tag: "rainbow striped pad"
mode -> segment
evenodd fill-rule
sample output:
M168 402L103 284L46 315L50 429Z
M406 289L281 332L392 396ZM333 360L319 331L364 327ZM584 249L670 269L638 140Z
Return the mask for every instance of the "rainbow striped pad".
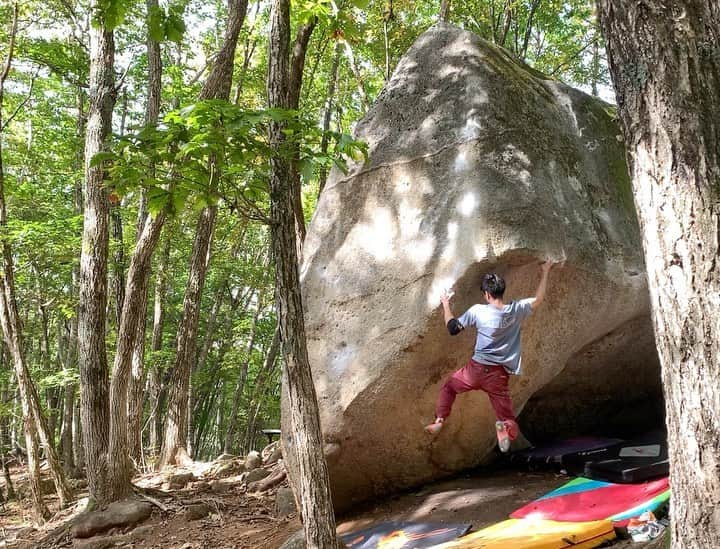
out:
M582 522L561 522L550 520L526 519L509 519L479 531L467 535L454 541L437 546L436 549L561 549L569 548L576 549L589 549L597 547L608 541L615 539L616 535L611 521L607 520Z
M616 484L579 477L517 510L510 515L513 518L547 519L561 521L580 522L607 519L612 521L616 527L624 526L630 518L636 517L646 511L655 511L669 499L670 495L669 479L667 477L639 484Z

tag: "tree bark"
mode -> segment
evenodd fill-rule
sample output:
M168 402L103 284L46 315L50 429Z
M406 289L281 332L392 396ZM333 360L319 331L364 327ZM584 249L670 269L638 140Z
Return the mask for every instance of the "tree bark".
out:
M288 90L288 108L297 110L299 106L306 55L309 42L317 23L317 17L313 17L310 21L300 26L295 40L290 67ZM298 235L298 256L301 256L302 244L306 234L306 229L302 201L302 194L301 175L299 169L299 149L295 147L291 164L290 180L296 231Z
M183 313L178 333L176 358L174 363L165 424L164 437L159 463L160 467L174 463L184 463L190 459L186 452L188 428L187 416L190 379L195 357L198 321L201 297L208 265L211 240L217 213L217 206L208 206L201 211L194 241L189 275L183 305ZM228 20L222 47L216 57L214 66L200 94L200 100L217 99L228 100L231 88L235 53L238 37L244 21L247 10L247 0L230 0L228 8ZM210 182L211 194L215 189L216 179ZM217 178L217 170L211 170L215 178Z
M450 13L451 4L451 0L441 0L440 10L439 15L439 20L443 22L448 22Z
M201 300L209 259L210 245L218 207L205 207L199 217L193 246L190 269L183 305L183 313L178 331L176 357L169 386L168 407L165 422L163 443L159 463L160 467L175 464L186 464L190 459L186 449L187 443L188 425L187 418L189 385L194 362Z
M284 138L282 123L272 121L269 130L269 142L274 151L270 160L271 234L272 248L276 269L276 294L280 327L286 359L286 376L289 401L291 433L287 434L290 448L295 452L299 468L298 485L294 488L299 492L307 547L337 547L337 542L327 467L324 456L317 401L306 348L302 300L300 293L297 248L289 162L279 154ZM274 0L271 14L270 49L268 64L268 100L270 108L288 108L288 64L290 0Z
M116 97L114 82L114 33L106 27L99 0L93 0L90 5L90 12L98 15L100 22L90 26L90 60L89 103L85 145L85 182L84 215L80 276L78 327L82 430L89 490L91 502L102 504L110 500L106 453L109 445L108 365L105 342L109 230L108 226L109 206L104 183L105 177L103 166L91 163L95 155L106 150L106 141L111 129L112 113Z
M673 548L716 547L720 535L720 445L720 356L717 345L720 335L720 109L720 4L704 0L624 2L617 0L598 1L600 21L607 41L608 58L617 98L645 254L655 334L662 369L670 459Z
M85 453L82 434L82 423L81 418L82 414L79 399L75 404L73 414L73 450L76 469L80 472L85 469Z
M151 344L151 349L154 354L162 350L163 333L165 314L165 303L168 286L168 272L171 240L169 234L165 240L165 244L158 265L155 283L153 325ZM160 408L160 399L162 388L162 370L160 364L155 363L151 372L150 387L150 411L149 420L150 428L149 445L155 455L159 454L159 447L162 436L162 416Z
M113 198L110 205L110 215L111 235L114 250L113 254L112 271L111 277L112 283L112 293L115 299L115 325L119 329L125 295L125 261L123 231L120 202L118 198Z
M110 388L110 401L112 405L110 416L110 436L108 452L108 462L109 482L107 498L111 501L120 500L130 495L132 491L131 480L134 468L129 456L128 423L128 388L136 337L141 317L145 316L147 288L152 254L157 244L165 219L165 212L161 211L153 218L147 218L144 229L136 245L128 271L124 302Z

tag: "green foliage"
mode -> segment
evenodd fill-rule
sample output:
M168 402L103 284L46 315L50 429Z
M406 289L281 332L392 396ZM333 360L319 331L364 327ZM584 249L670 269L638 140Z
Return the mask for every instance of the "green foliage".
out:
M124 196L140 187L146 191L150 210L153 214L163 210L176 215L189 203L197 208L216 203L224 195L232 202L236 193L253 202L260 200L267 192L267 162L272 153L267 141L268 126L271 121L284 124L285 143L283 150L289 159L294 155L294 145L300 149L300 165L307 180L317 167L335 165L343 170L347 169L347 158L361 160L366 153L366 147L349 136L338 132L328 132L334 146L333 154L318 155L317 149L323 134L311 120L300 118L296 111L277 109L246 110L222 100L205 100L166 114L162 126L141 128L139 132L120 137L113 151L100 153L92 159L92 164L107 163L110 182L116 192Z
M131 0L96 0L95 5L95 10L92 19L93 25L98 26L102 25L108 30L112 30L120 26L125 20L127 14L134 2Z
M74 42L69 42L65 40L37 38L21 41L19 45L19 53L38 64L46 67L67 81L77 85L86 85L88 80L89 58L87 51Z
M172 4L166 9L159 6L155 6L149 12L147 16L147 22L150 36L155 41L160 42L167 40L179 44L181 44L186 28L183 16L184 6L177 4Z

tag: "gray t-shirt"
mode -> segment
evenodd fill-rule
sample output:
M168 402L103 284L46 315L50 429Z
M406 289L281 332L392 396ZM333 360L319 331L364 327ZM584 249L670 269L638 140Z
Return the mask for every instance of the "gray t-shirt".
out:
M511 374L519 374L521 369L521 351L520 330L522 321L530 315L535 298L528 298L506 304L501 310L491 305L475 304L457 319L465 329L472 327L477 328L477 336L473 358L477 362L484 364L502 365Z

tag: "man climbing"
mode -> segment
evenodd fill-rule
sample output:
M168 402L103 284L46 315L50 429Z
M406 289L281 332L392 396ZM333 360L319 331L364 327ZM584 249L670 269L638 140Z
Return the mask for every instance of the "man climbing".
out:
M465 366L454 372L442 387L436 406L436 421L425 428L428 433L435 435L442 429L443 423L450 414L453 403L458 393L474 390L481 390L487 393L497 418L496 427L499 446L502 452L509 451L511 441L517 438L519 429L512 405L508 384L510 374L519 375L521 367L520 331L522 323L543 301L545 297L549 272L554 263L546 260L541 266L541 278L534 297L504 303L505 282L499 275L488 273L483 278L481 286L487 305L475 304L459 318L455 318L450 307L450 294L446 291L441 298L447 329L451 335L456 335L466 328L473 327L477 330L476 342L473 356Z

